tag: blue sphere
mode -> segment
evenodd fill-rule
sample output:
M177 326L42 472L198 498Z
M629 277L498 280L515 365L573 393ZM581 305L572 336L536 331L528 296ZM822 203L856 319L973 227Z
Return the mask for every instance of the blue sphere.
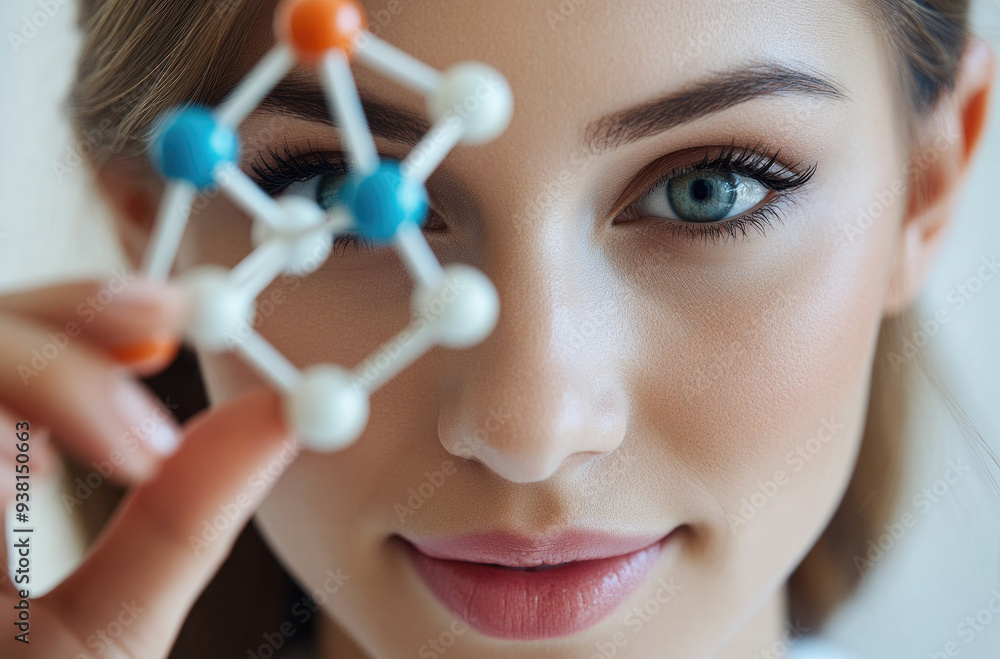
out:
M235 164L239 156L239 141L237 133L230 127L219 122L208 109L197 107L189 107L172 111L163 121L153 144L151 154L153 163L163 176L169 179L177 179L189 182L200 190L210 187L214 182L213 174L218 166L226 164Z
M422 183L412 181L403 176L398 161L383 160L376 171L366 176L352 173L339 191L340 202L349 209L355 220L357 232L375 242L385 242L392 239L400 225L408 221L422 227L426 218L428 207L428 199L426 190Z

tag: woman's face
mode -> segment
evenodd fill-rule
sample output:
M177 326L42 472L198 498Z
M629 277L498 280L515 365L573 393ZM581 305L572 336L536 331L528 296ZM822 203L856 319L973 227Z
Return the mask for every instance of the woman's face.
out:
M280 480L256 519L278 556L356 642L375 657L550 657L754 655L782 634L782 584L821 533L847 485L860 440L874 349L899 234L903 157L890 65L870 19L855 3L697 0L576 0L572 2L381 0L369 4L372 31L439 70L466 59L487 62L509 79L516 102L507 133L486 146L456 148L427 183L434 211L424 234L442 263L469 263L485 272L498 289L502 312L492 336L469 350L434 349L372 395L370 421L360 440L341 453L303 453ZM259 299L259 331L299 367L326 361L354 368L408 323L412 281L394 250L342 245L318 272L304 279L279 278ZM242 124L245 169L262 156L271 170L339 159L337 134L299 93L293 108L279 97ZM218 198L190 224L179 264L236 263L251 250L249 220ZM391 113L424 116L423 98L357 65L357 83L366 100L389 109L372 124L385 157L404 158L414 138ZM225 399L262 383L237 357L205 355L202 362L212 400ZM866 230L845 231L880 198L888 207ZM260 42L247 50L248 67L268 47L270 15L260 16ZM335 190L338 177L294 184L307 194ZM572 564L543 571L511 568L565 562ZM312 77L300 73L300 82L322 99ZM249 489L271 480L260 473Z

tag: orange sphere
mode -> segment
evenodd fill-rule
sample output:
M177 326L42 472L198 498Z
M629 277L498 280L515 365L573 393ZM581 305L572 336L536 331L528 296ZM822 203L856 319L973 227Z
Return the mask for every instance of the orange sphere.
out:
M276 15L277 19L276 32L282 40L291 45L301 59L308 61L315 61L332 49L338 49L348 54L353 51L353 40L359 33L367 28L367 17L361 5L355 0L284 0Z

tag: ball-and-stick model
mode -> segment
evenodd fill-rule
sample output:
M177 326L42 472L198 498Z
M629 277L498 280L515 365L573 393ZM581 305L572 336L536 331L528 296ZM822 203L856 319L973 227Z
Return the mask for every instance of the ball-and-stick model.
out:
M177 107L160 120L150 152L154 165L167 181L152 240L141 269L148 278L168 278L197 193L217 187L252 218L253 252L231 270L210 266L196 268L180 277L195 302L185 337L197 348L208 351L234 350L283 394L286 423L308 449L334 450L352 443L367 425L370 394L435 345L456 348L471 347L491 334L500 312L497 292L486 275L467 265L440 265L420 231L429 209L425 181L457 144L482 144L499 136L510 122L513 104L510 87L498 72L485 64L467 61L440 72L368 32L366 14L355 0L284 0L275 15L277 43L217 109L190 106ZM300 370L250 326L257 296L281 274L304 276L319 268L332 250L334 236L352 231L374 242L394 244L416 283L412 301L415 320L391 344L402 349L390 360L382 360L375 376L357 373L333 364L316 364ZM236 128L297 63L317 70L351 167L332 208L323 208L313 199L287 194L273 199L237 166L240 149ZM403 162L379 158L349 65L351 58L426 96L432 128Z

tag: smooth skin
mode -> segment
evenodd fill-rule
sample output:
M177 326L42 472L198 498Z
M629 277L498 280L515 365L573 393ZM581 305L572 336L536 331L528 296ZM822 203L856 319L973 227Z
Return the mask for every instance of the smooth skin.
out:
M587 631L557 640L510 644L464 630L446 652L449 657L587 657L622 632L618 657L750 657L784 635L784 581L827 524L847 484L859 444L878 322L913 302L940 245L983 130L995 68L991 50L975 40L964 56L956 90L921 131L921 144L907 145L885 49L869 19L850 2L611 1L587 5L553 27L538 2L429 1L408 5L379 29L382 37L437 67L477 58L504 72L516 96L515 117L508 132L489 146L457 149L428 184L442 221L426 234L442 262L467 262L483 270L498 286L502 312L497 328L484 343L466 351L434 350L374 395L370 425L357 444L340 453L300 455L263 503L255 519L275 552L308 591L321 587L332 569L351 577L324 605L323 657L414 657L455 623L418 580L391 539L396 534L427 537L500 529L535 535L571 526L625 533L664 532L684 524L673 553L619 611ZM138 484L91 556L67 582L36 603L39 627L47 616L67 633L48 637L53 656L69 656L134 598L147 612L120 637L127 656L164 656L192 602L220 563L239 529L235 523L208 551L195 556L187 542L189 532L240 492L255 469L280 457L284 440L275 396L234 356L204 356L204 374L215 408L187 427L181 448L165 461L141 451L121 478ZM695 151L734 143L778 147L786 163L817 163L817 174L767 233L717 243L682 240L651 221L614 223L615 211L644 166L670 153L680 165ZM304 281L281 280L261 297L283 293L257 328L299 366L325 361L353 366L406 322L411 283L393 252L349 249ZM108 335L89 330L26 391L8 371L74 312L74 293L58 288L32 292L31 305L0 299L5 375L0 393L10 421L25 413L38 426L52 425L58 446L85 458L99 458L126 426L112 426L99 401L109 400L111 375L127 377L107 356ZM604 115L690 87L707 74L763 60L811 68L840 82L847 100L820 100L790 94L753 100L607 152L580 157L585 127ZM137 263L148 238L159 188L149 172L114 162L98 173L128 255ZM186 235L177 269L204 263L235 264L250 248L247 220L225 201L215 198ZM241 127L246 163L267 146L337 150L336 132L323 124L259 111ZM899 179L910 185L881 218L851 242L842 228ZM361 69L358 85L371 97L420 113L422 100ZM781 469L789 477L752 520L734 529L730 515ZM450 460L458 470L411 514L398 514L410 491ZM656 599L660 580L671 579L681 590L638 630L624 623L627 612ZM181 324L181 309L129 334L133 342ZM911 149L937 153L911 182L902 176ZM258 16L259 40L247 48L248 67L269 46L268 16ZM822 450L796 470L788 456L822 436ZM401 158L411 146L379 139L383 154Z

